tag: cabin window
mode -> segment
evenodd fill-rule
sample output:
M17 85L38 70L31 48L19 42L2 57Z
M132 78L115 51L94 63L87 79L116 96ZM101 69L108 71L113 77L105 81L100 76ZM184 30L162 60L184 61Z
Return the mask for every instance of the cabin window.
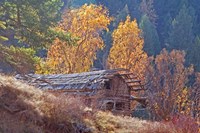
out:
M114 103L112 102L108 102L106 105L106 110L110 110L111 111L113 109L114 105Z
M104 85L106 89L111 89L111 85L110 80L109 81L105 81L105 84Z
M116 105L116 110L124 110L125 106L125 103L123 102L117 102Z

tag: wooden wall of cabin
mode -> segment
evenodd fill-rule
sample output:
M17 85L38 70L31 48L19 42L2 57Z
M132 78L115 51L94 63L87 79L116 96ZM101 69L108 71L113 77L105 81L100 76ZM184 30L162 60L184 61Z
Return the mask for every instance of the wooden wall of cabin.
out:
M130 90L128 86L127 86L125 82L121 77L117 76L114 77L108 81L106 83L104 87L105 93L105 99L110 100L108 99L116 101L116 110L123 111L121 112L126 111L130 111L130 102L131 102L129 98L130 98ZM122 108L123 108L123 110L119 109Z
M129 89L126 84L125 81L120 77L116 76L110 80L110 84L111 88L109 89L112 91L108 91L108 94L111 96L122 97L131 95L129 93Z

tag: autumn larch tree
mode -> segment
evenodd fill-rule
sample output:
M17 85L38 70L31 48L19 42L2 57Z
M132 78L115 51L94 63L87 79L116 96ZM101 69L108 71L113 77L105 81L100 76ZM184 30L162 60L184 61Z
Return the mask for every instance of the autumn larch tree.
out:
M200 73L198 73L200 72L196 73L196 81L192 87L191 99L192 103L191 112L193 113L191 113L193 118L194 118L198 121L200 121Z
M58 39L55 40L53 44L48 51L47 60L45 64L43 64L43 65L45 69L41 69L42 67L39 68L37 72L40 73L71 73L89 71L92 66L93 66L93 62L96 57L96 54L97 50L102 49L104 46L103 40L100 36L100 32L103 30L108 30L107 26L109 25L112 18L109 17L107 9L101 6L99 6L91 4L92 5L84 5L81 7L77 9L67 10L63 15L62 20L59 25L56 29L57 31L68 32L72 34L70 35L74 38L78 38L77 44L73 45L69 45L65 42L62 41ZM47 69L48 71L44 70Z
M136 20L131 21L131 20L130 16L127 16L127 18L125 22L120 22L120 23L117 29L115 30L114 31L112 35L113 41L113 45L110 51L110 53L108 59L108 67L112 69L115 68L124 68L136 73L137 73L140 78L143 78L144 74L145 66L145 64L147 60L147 54L143 51L144 41L142 37L141 36L141 31L138 27Z
M150 62L150 64L146 71L146 78L147 82L146 87L147 91L148 103L152 116L152 118L159 120L166 120L177 113L186 113L190 112L189 93L189 89L187 89L186 85L188 81L188 76L193 73L193 67L185 68L184 64L185 62L185 54L183 51L173 50L173 51L169 53L165 48L164 50L162 50L160 55L157 55L155 59Z

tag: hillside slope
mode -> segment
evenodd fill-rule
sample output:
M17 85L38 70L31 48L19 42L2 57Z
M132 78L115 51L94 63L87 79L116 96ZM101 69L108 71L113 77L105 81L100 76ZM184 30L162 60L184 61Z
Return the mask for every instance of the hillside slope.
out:
M76 132L87 133L93 132L98 133L106 132L113 133L173 133L180 133L180 132L168 124L164 124L156 122L149 122L129 117L114 116L110 113L103 112L99 111L93 111L85 106L81 103L81 99L75 99L68 97L56 97L48 93L43 92L40 90L22 83L11 77L4 76L0 75L0 119L1 117L0 126L0 133L64 133L72 133Z

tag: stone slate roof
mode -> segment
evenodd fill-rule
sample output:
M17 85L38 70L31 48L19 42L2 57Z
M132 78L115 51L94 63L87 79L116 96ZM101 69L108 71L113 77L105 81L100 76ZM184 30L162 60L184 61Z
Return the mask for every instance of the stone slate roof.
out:
M106 80L107 81L108 81L110 77L117 75L120 70L123 70L121 69L116 70L104 70L88 72L79 73L71 74L61 74L43 75L36 74L20 75L16 75L16 79L22 80L29 84L30 85L32 85L40 89L45 90L69 90L73 89L80 90L84 89L93 90L102 88Z

